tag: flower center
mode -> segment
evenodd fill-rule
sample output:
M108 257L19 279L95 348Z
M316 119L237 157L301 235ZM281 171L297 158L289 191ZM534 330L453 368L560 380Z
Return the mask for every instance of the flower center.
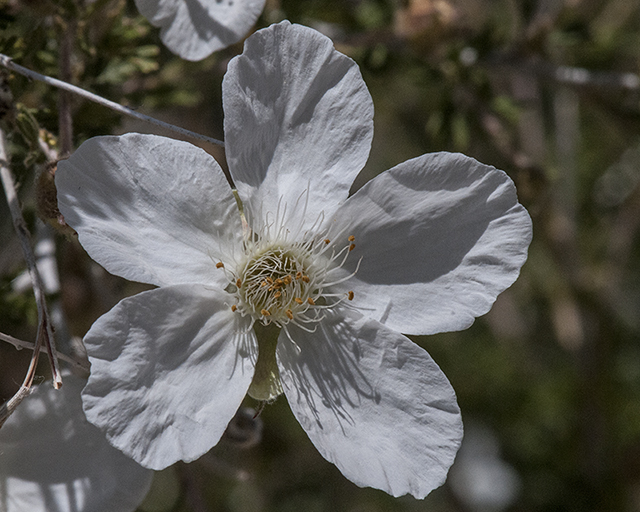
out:
M344 301L353 299L353 292L333 294L330 287L351 277L336 273L345 263L349 254L355 247L353 236L349 236L341 250L337 252L328 239L296 242L290 242L286 238L273 241L261 238L245 242L244 255L235 266L235 271L229 269L220 261L215 267L225 270L230 283L226 290L234 296L236 302L230 306L233 311L245 315L249 315L264 325L274 324L281 327L291 322L300 326L316 323L324 318L324 311Z
M319 299L318 279L320 272L313 268L311 257L302 248L294 246L288 247L274 246L257 253L249 259L239 274L243 277L238 278L238 295L241 302L252 312L254 317L263 317L279 323L286 323L307 310Z

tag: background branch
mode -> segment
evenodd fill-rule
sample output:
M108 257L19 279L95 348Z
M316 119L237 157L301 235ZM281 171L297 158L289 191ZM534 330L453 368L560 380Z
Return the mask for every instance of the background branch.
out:
M35 349L35 344L30 342L24 341L3 333L0 333L0 340L4 341L13 345L16 349L20 350L24 348L33 350ZM79 369L89 372L90 368L89 364L83 361L78 360L57 351L57 356L59 360L62 360L70 364ZM46 347L40 347L40 352L46 351Z
M122 114L141 120L172 131L181 135L194 138L220 146L224 146L224 142L213 138L202 135L137 112L130 108L108 100L71 84L38 73L30 70L13 62L12 58L0 53L0 65L25 76L31 79L41 81L47 84L72 93L111 109Z
M36 265L36 261L31 246L29 232L21 212L15 185L9 168L5 140L4 131L0 129L0 176L16 232L20 241L31 279L38 311L38 335L29 369L20 390L2 408L0 415L0 426L27 394L33 380L40 350L43 344L47 351L51 366L53 378L53 385L57 390L62 384L62 379L59 369L54 340L52 325L47 307L43 283Z

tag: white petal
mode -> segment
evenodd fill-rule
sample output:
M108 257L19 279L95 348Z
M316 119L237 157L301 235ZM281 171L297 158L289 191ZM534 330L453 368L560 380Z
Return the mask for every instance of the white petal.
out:
M85 380L66 374L62 389L54 390L48 382L40 385L19 407L0 430L0 511L10 512L132 512L142 502L150 486L153 473L133 461L111 446L102 433L85 419L79 395Z
M289 324L290 334L300 350L282 333L277 352L283 387L294 414L322 455L337 466L346 477L358 485L381 489L395 496L409 493L420 499L444 482L462 438L462 424L454 392L445 376L426 352L402 335L358 314L350 313L345 316L331 315L320 323L315 333L308 333Z
M161 285L195 282L225 284L223 272L215 268L215 262L229 252L229 248L240 243L242 230L238 209L230 188L217 162L202 150L188 143L154 135L128 134L120 137L98 137L87 140L68 160L59 162L56 177L59 207L67 222L78 232L80 241L91 257L112 273L131 280Z
M368 158L373 130L373 107L371 98L357 66L352 60L335 50L330 39L309 28L284 22L257 32L246 40L243 54L230 61L223 83L223 102L225 114L225 145L230 171L241 196L255 215L275 212L281 196L285 197L290 212L298 198L303 204L308 200L305 220L308 226L315 222L322 209L328 215L346 198L353 180Z
M256 22L262 11L266 0L135 0L136 5L141 13L154 25L161 28L161 40L172 52L185 59L195 61L201 60L213 53L241 40Z
M90 377L82 395L88 420L103 430L112 444L144 466L161 470L179 460L190 461L201 456L217 443L245 395L252 379L257 347L254 335L247 320L232 312L224 302L226 293L196 285L178 285L153 290L125 299L94 323L84 340L92 367Z
M174 18L180 4L184 0L135 0L136 6L142 15L148 19L154 26L161 26L170 22Z
M526 211L517 201L516 190L510 178L503 172L460 154L436 153L412 159L380 175L368 183L346 202L336 214L336 230L346 230L345 235L355 235L355 246L344 269L350 272L354 271L358 260L362 258L357 274L339 287L356 292L352 303L365 314L400 332L411 334L425 334L464 329L473 323L474 318L487 312L498 295L515 281L526 258L531 236L531 221Z

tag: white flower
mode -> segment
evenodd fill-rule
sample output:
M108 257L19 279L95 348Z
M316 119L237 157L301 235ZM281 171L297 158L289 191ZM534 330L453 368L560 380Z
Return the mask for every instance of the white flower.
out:
M211 54L241 40L256 22L264 7L266 0L134 0L138 9L153 25L161 28L161 40L172 52L184 59L194 61L202 60Z
M153 473L122 454L107 442L103 433L87 421L83 413L80 395L85 380L66 374L62 389L56 391L48 384L39 385L0 429L0 511L8 512L132 512L142 502L150 487Z
M200 456L216 444L247 392L260 399L271 399L283 389L291 409L319 451L357 485L380 488L396 496L408 493L421 498L443 482L461 441L462 427L455 395L447 379L426 352L399 333L426 334L467 328L517 278L531 237L531 223L507 174L459 154L438 153L412 159L378 176L348 198L349 187L368 157L372 135L373 103L355 63L334 49L330 40L313 30L284 22L253 34L246 42L244 53L231 61L223 83L226 157L243 206L243 218L220 167L207 153L184 142L140 134L89 139L57 171L60 209L90 255L114 274L160 287L124 300L96 322L84 338L93 368L82 398L88 419L103 430L112 443L143 465L155 469Z

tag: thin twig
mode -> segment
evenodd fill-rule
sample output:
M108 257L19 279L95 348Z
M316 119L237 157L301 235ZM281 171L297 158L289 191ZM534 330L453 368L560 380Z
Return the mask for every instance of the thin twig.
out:
M47 84L83 97L120 113L161 127L175 132L185 136L194 138L220 146L224 146L224 142L213 138L202 135L180 127L164 122L152 117L139 113L132 109L106 99L100 96L60 80L49 77L30 70L13 62L12 58L0 53L0 65L34 80L42 81Z
M21 402L25 398L30 394L30 390L34 379L40 351L41 351L43 341L47 336L47 330L44 323L39 324L38 333L34 349L26 376L19 390L4 404L0 408L0 428L4 424L9 417L16 409ZM0 170L5 167L3 165ZM0 135L2 135L1 130Z
M39 330L38 339L34 352L36 361L39 353L39 345L44 344L48 354L52 371L54 388L58 389L62 384L54 342L53 330L46 301L43 283L39 273L31 246L29 232L21 213L15 186L11 172L8 166L8 158L5 143L4 132L0 128L0 176L16 232L20 241L31 279L38 311Z
M523 60L511 54L496 53L479 62L480 65L502 72L504 67L511 68L524 75L531 75L558 83L578 88L588 87L618 90L636 91L640 89L640 77L637 73L625 72L596 71L580 67L566 66L560 66L541 60Z
M0 407L0 428L4 424L9 417L15 410L25 397L26 398L30 393L31 389L31 385L33 378L26 386L25 383L27 382L25 378L25 382L16 393L15 393L13 397Z
M13 345L16 349L20 350L24 348L31 350L35 350L35 344L33 343L21 340L0 332L0 341L4 341ZM57 352L57 356L59 360L62 360L78 368L88 372L90 371L90 365L86 362L75 359L60 352ZM45 352L47 348L41 347L39 352Z
M61 90L58 96L59 139L59 152L62 158L68 158L72 152L73 146L73 125L71 107L71 96L67 91ZM73 20L61 21L60 49L59 62L60 77L64 81L68 83L72 80L71 63L75 33L75 23Z

